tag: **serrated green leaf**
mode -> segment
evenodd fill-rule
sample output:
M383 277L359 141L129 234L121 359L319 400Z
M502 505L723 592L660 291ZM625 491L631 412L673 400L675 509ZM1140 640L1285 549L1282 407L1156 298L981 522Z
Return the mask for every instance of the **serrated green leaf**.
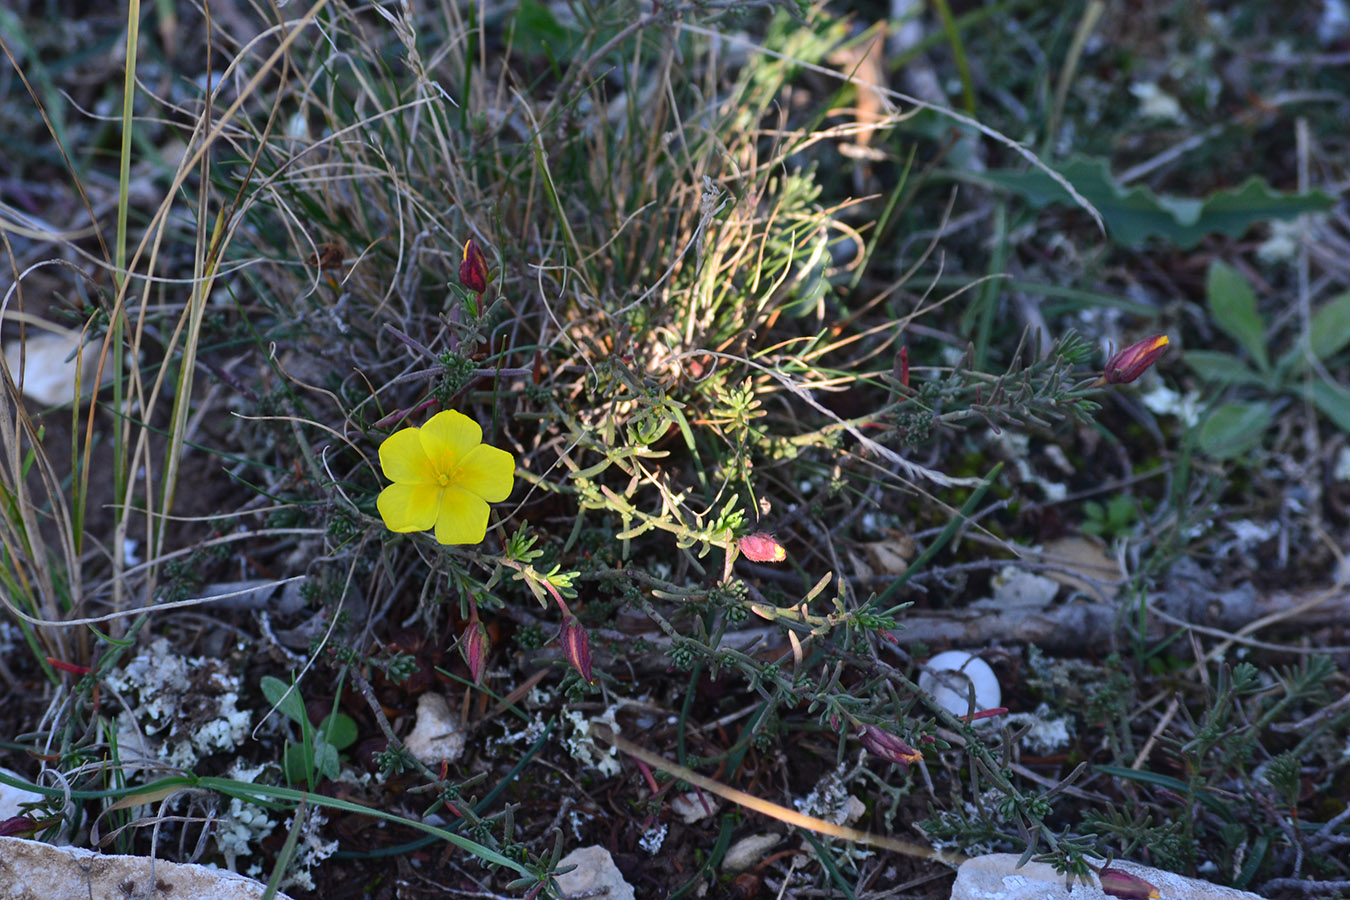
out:
M1319 378L1308 386L1307 393L1317 408L1343 432L1350 434L1350 391L1340 386Z
M1245 276L1217 258L1209 267L1206 290L1208 307L1215 325L1242 346L1258 365L1262 372L1269 373L1270 365L1266 344L1266 327L1258 309L1256 296Z
M1227 403L1216 407L1201 425L1198 435L1198 444L1201 450L1217 459L1229 459L1242 455L1258 444L1272 421L1272 412L1270 406L1264 403L1241 404Z
M1212 232L1238 238L1255 223L1292 218L1303 213L1330 209L1335 199L1319 191L1302 194L1284 194L1272 191L1263 180L1254 177L1235 188L1217 192L1204 199L1159 195L1144 187L1124 188L1114 180L1105 159L1076 157L1054 168L1102 215L1112 240L1120 244L1136 247L1152 236L1169 240L1186 250ZM1036 210L1052 203L1077 207L1067 191L1042 170L1034 169L1026 171L999 170L966 177L1019 194Z
M286 716L302 726L308 726L304 703L298 690L287 692L290 687L286 682L272 676L264 676L260 682L260 688L266 700Z
M1310 340L1313 353L1321 360L1326 360L1344 348L1350 341L1350 291L1333 298L1322 306L1313 314L1310 326Z
M1183 355L1184 361L1198 377L1204 380L1220 384L1253 385L1265 385L1269 381L1252 369L1244 362L1231 354L1218 351L1188 350Z

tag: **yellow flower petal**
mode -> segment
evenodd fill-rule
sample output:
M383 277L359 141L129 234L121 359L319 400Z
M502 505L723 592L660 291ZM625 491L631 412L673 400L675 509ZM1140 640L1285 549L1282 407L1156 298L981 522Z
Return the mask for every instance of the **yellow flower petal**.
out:
M472 449L460 462L456 484L460 487L479 496L490 503L504 501L512 491L515 462L513 456L507 451L485 444L481 444Z
M441 489L433 486L395 483L382 490L377 499L377 507L387 527L393 532L414 532L429 529L437 522Z
M436 469L425 451L417 428L407 428L394 433L381 444L379 450L381 465L385 477L396 483L413 484L437 484Z
M437 541L442 544L477 544L484 540L489 512L488 504L481 498L452 484L440 493L435 535Z
M482 430L476 422L461 413L451 410L446 410L434 416L421 428L420 437L425 454L436 463L439 472L450 472L466 454L482 441Z

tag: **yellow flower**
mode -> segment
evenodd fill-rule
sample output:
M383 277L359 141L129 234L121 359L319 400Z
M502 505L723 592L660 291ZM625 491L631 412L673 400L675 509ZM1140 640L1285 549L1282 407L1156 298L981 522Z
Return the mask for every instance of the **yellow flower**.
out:
M385 525L393 532L417 532L435 527L435 539L442 544L477 544L485 538L490 503L504 501L512 491L515 460L509 452L482 443L481 426L457 411L444 411L432 417L422 428L407 428L393 434L380 445L379 454L384 476L393 482L378 495L377 506Z

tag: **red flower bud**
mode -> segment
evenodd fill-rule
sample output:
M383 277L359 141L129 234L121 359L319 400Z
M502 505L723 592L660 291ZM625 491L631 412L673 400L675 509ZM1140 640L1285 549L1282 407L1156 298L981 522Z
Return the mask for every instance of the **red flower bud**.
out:
M1161 896L1157 887L1142 878L1120 869L1112 868L1103 868L1098 873L1103 892L1121 900L1155 900Z
M1165 351L1169 343L1168 336L1160 334L1151 337L1125 348L1117 353L1107 362L1102 378L1103 382L1109 384L1129 383L1141 376Z
M459 269L459 278L462 284L479 295L486 291L489 271L487 260L482 250L472 238L465 242L461 265Z
M749 559L755 562L768 563L782 562L786 557L786 550L772 535L762 532L758 532L739 539L739 549Z
M921 752L917 751L900 738L875 726L869 725L860 725L858 736L864 748L874 755L891 762L906 765L921 761L923 757Z
M48 656L45 660L56 669L70 673L80 675L87 675L93 670L89 667L75 664L61 660Z
M563 621L561 636L564 651L570 663L582 677L587 684L593 683L592 674L592 661L587 632L575 616L567 615Z
M481 684L486 671L488 657L491 647L490 639L482 622L475 617L467 626L461 638L460 649L476 686Z

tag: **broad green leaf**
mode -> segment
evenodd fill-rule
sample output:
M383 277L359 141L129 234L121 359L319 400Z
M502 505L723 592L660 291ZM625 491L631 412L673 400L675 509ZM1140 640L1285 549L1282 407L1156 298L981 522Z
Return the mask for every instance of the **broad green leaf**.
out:
M1310 341L1313 352L1320 360L1325 360L1334 355L1350 343L1350 291L1335 297L1322 306L1313 314L1310 325Z
M1230 266L1217 259L1210 264L1206 287L1208 307L1215 325L1231 337L1246 350L1263 372L1269 373L1270 365L1266 345L1265 324L1257 308L1257 298L1246 278Z
M314 750L314 770L329 779L334 780L340 775L340 762L337 748L316 734Z
M320 725L319 732L338 750L342 750L352 745L358 737L358 730L356 722L345 713L335 712L326 717Z
M1229 459L1242 455L1258 444L1272 421L1272 411L1268 404L1262 403L1241 404L1227 403L1216 407L1201 425L1198 435L1198 444L1201 450L1215 458Z
M290 685L272 676L265 676L261 679L260 687L266 700L286 716L302 726L309 726L303 701L297 689L287 693Z
M1301 342L1296 342L1277 357L1273 364L1273 370L1268 382L1262 382L1280 386L1288 384L1293 376L1307 369L1309 357Z
M1309 390L1312 401L1323 414L1345 433L1350 434L1350 390L1319 378L1309 385Z
M289 784L299 784L308 782L314 763L313 755L307 746L301 744L287 743L284 750L282 763L284 776Z
M1183 354L1183 360L1201 379L1221 384L1254 385L1267 385L1269 380L1260 375L1244 362L1231 354L1217 351L1189 350Z
M1103 217L1112 240L1120 244L1136 247L1152 236L1163 238L1188 249L1212 232L1238 238L1255 223L1294 218L1302 213L1330 209L1335 199L1317 190L1306 194L1282 194L1272 191L1263 180L1253 177L1234 189L1220 191L1201 199L1158 195L1144 187L1124 188L1114 180L1105 159L1077 157L1055 167ZM1026 171L1002 170L964 177L1009 190L1023 197L1036 210L1052 203L1077 206L1065 189L1038 168Z

